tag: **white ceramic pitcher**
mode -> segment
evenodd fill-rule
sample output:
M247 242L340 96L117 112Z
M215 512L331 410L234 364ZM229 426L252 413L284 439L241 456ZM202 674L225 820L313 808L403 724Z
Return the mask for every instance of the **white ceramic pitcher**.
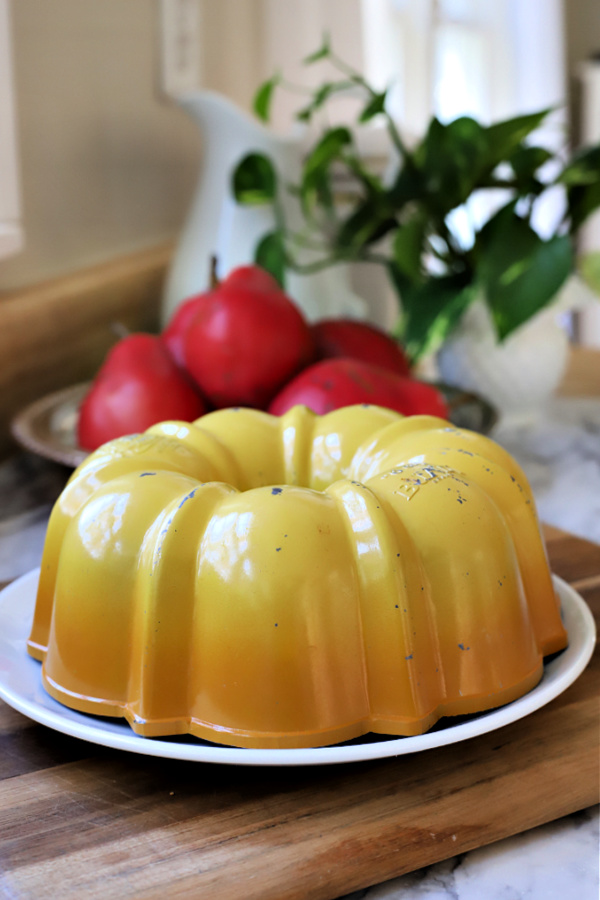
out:
M218 273L222 278L236 265L252 262L256 245L262 236L275 226L271 206L250 207L238 205L233 197L231 183L233 171L240 160L249 152L263 152L273 160L281 183L296 182L299 178L302 155L302 138L282 138L260 124L219 94L202 90L179 98L180 105L196 121L202 132L202 157L199 181L187 220L181 234L167 280L162 310L163 325L168 321L179 304L188 297L209 287L210 255L218 256ZM366 318L368 306L349 287L348 265L337 265L311 275L287 274L286 290L311 321L332 317ZM288 223L292 226L300 221L297 201L283 189L282 195ZM311 258L305 253L301 260L305 262Z

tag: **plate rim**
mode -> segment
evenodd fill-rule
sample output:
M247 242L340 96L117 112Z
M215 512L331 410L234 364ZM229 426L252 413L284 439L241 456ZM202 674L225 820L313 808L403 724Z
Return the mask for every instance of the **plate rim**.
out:
M77 445L75 432L71 433L71 437L75 440L74 444L63 442L60 432L46 431L40 428L40 422L63 409L72 405L79 406L93 382L89 380L75 383L39 397L18 411L10 423L10 429L13 437L22 447L42 457L71 468L77 468L87 457L90 452ZM450 413L449 420L452 421L453 408L457 400L463 399L468 403L477 403L481 405L486 425L485 430L478 433L489 435L498 420L498 412L487 399L469 390L445 383L439 380L426 381L444 393L450 391L454 398L447 397Z
M596 629L594 617L586 602L574 588L558 576L552 575L554 584L560 598L564 616L575 633L575 642L569 632L570 644L548 663L544 663L544 675L538 685L522 697L509 704L477 715L447 728L411 737L399 737L372 743L355 743L313 748L285 749L248 749L202 743L189 735L189 742L173 742L136 735L124 720L115 719L110 730L105 720L63 707L44 691L41 680L41 664L26 655L26 642L29 630L19 635L17 643L31 664L28 682L31 688L42 689L47 706L33 701L6 683L4 672L0 666L0 699L32 720L61 733L102 746L150 756L183 761L256 766L296 766L353 763L406 755L453 744L494 731L529 715L563 693L582 673L591 659L596 641ZM5 637L3 627L9 604L16 601L26 605L19 614L33 613L39 568L25 574L0 591L0 661L5 646L10 643L14 650L15 640ZM548 684L548 670L554 665L552 680Z
M70 468L77 468L90 453L76 444L72 445L62 441L58 432L41 433L40 428L40 421L45 419L71 405L79 406L86 392L91 387L92 381L76 382L71 385L41 396L24 407L14 416L10 424L11 435L25 449L47 459Z

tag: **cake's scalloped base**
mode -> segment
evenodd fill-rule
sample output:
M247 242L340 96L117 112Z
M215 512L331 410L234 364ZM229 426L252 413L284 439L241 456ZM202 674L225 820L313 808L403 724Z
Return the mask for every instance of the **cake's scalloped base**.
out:
M214 743L250 749L299 749L332 745L358 738L370 733L403 737L412 737L429 731L441 718L480 713L503 706L519 698L534 688L543 676L543 663L535 670L517 684L501 690L488 697L462 697L457 701L445 703L420 719L369 717L330 729L299 733L259 733L235 729L229 729L192 718L181 718L145 720L136 715L129 705L116 704L106 700L79 695L65 689L53 681L42 668L42 683L49 695L62 704L83 713L114 718L125 718L136 734L147 738L189 735ZM39 647L43 659L45 651Z

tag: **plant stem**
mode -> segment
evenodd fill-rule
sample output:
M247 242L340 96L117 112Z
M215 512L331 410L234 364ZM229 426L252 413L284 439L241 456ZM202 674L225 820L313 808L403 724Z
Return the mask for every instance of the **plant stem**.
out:
M392 141L402 158L407 159L409 158L409 152L401 137L396 125L394 121L386 109L384 113L386 119L388 132Z
M381 254L366 250L364 250L357 255L357 260L370 263L387 266L391 262L391 258Z
M359 261L364 262L387 266L391 262L390 258L385 255L366 250L358 250L360 251L339 252L335 252L331 255L320 260L316 260L310 263L301 263L292 258L288 258L288 262L291 268L299 274L312 274L324 270L332 265Z
M367 83L361 74L336 55L333 51L329 50L328 57L331 63L341 72L349 77L354 82L366 88L369 93L374 96L374 92Z
M313 96L313 90L305 86L296 84L285 79L282 79L279 83L284 89L288 90L292 93L298 94L304 96Z
M363 76L330 51L329 58L332 64L341 72L347 75L351 78L354 83L364 88L372 98L376 97L377 93L368 83ZM388 112L384 109L384 115L386 119L388 132L394 145L402 157L407 158L409 154L394 121Z
M291 269L299 274L307 275L316 273L324 270L334 265L345 263L352 262L353 258L347 255L337 254L309 263L300 263L296 260L288 258L288 264Z

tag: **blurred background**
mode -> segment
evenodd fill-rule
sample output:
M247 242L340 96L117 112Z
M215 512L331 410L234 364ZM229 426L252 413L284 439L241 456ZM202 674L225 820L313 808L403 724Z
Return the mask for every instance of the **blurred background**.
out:
M137 327L152 327L158 284L186 217L197 182L203 150L202 132L177 103L178 96L197 89L218 91L247 112L258 84L280 69L293 79L315 84L324 79L323 69L301 67L301 59L320 45L324 32L329 32L337 53L379 86L394 85L388 104L404 135L417 140L434 114L446 122L466 112L485 123L550 106L557 108L544 137L549 146L578 145L600 139L600 11L598 0L273 0L10 0L0 0L0 385L6 393L4 420L43 386L50 390L91 374L110 343L107 320L115 315L114 290L126 292L121 318ZM600 346L600 312L586 307L569 325L574 341ZM290 133L299 98L282 91L276 96L271 126L282 135ZM104 290L102 280L117 276L103 266L120 259L129 260L130 287L125 291L121 277L112 293ZM585 250L600 249L600 226L595 215L580 237ZM372 126L367 152L386 158L382 127ZM88 280L60 282L61 278L90 270ZM66 308L59 297L72 297Z
M196 87L217 90L248 111L256 86L279 69L294 79L316 83L324 73L301 67L302 58L319 46L324 32L329 31L338 54L382 87L395 82L390 106L405 133L422 135L432 113L447 121L465 112L487 122L553 105L563 108L574 144L598 136L600 109L594 108L591 83L600 63L600 10L597 0L263 0L102 0L17 0L1 0L3 66L0 112L5 119L14 113L16 134L15 186L8 183L11 161L2 159L2 215L12 219L19 195L22 249L0 265L0 288L9 289L177 236L195 185L201 151L199 131L168 95ZM281 91L274 106L273 126L288 131L299 98ZM13 90L9 98L7 44L12 52ZM563 142L565 136L556 128L550 139Z

